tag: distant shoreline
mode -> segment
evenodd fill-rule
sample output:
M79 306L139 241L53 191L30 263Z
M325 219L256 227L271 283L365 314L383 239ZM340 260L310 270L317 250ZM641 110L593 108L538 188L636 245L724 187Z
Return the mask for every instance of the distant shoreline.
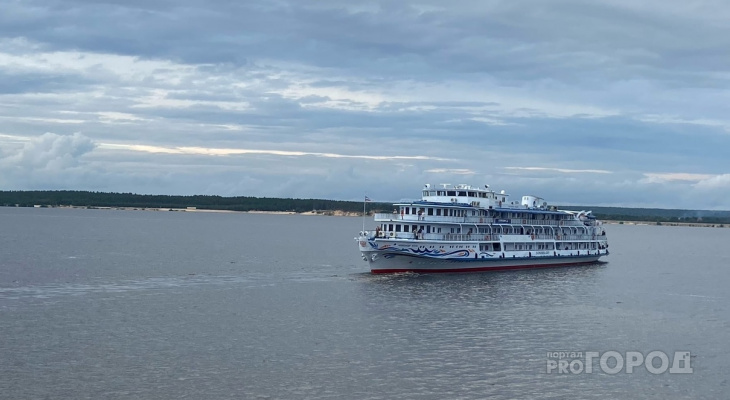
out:
M393 202L340 200L260 197L244 196L193 195L158 195L126 193L79 191L67 190L12 191L0 191L0 206L17 207L62 207L112 209L141 209L165 211L234 212L245 212L281 214L361 216L364 205L369 213L387 213L393 210ZM591 210L594 216L603 221L614 221L621 223L691 226L723 226L730 225L730 210L700 210L620 207L604 206L571 206L557 204L557 208L569 211Z
M361 217L363 212L350 212L339 210L309 211L305 212L287 211L268 211L254 210L244 211L217 209L203 209L195 207L177 208L155 207L123 207L101 206L68 206L64 205L60 206L40 205L32 207L15 207L9 206L6 208L44 208L67 209L84 209L103 210L126 211L141 211L164 212L184 212L207 213L239 213L258 214L281 215L330 216L342 216Z
M604 224L627 225L636 225L665 226L693 227L723 228L730 228L730 224L712 223L690 222L666 222L644 221L630 221L608 220L601 220Z
M34 207L18 207L21 208L46 208L79 209L111 210L124 211L143 211L166 212L185 212L208 213L242 213L253 214L286 215L321 216L336 216L359 217L363 216L363 212L351 212L339 210L309 211L305 212L285 211L267 211L255 210L243 211L216 209L201 209L196 207L176 208L138 207L118 207L96 206L55 206L39 205ZM660 226L697 227L718 228L730 228L730 224L693 222L667 222L645 221L621 220L602 220L603 224L619 225Z

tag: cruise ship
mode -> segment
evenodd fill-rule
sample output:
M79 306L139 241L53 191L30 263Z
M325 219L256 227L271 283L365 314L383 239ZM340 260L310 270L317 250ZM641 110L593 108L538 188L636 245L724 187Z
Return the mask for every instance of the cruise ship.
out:
M522 196L521 201L512 201L504 190L497 192L490 189L488 185L477 187L445 184L437 185L425 184L420 200L395 203L393 213L377 213L374 217L376 228L370 231L361 231L356 239L363 259L368 263L372 273L425 272L459 272L486 271L590 264L609 254L607 237L601 222L594 217L590 211L568 211L549 206L543 198L530 195Z

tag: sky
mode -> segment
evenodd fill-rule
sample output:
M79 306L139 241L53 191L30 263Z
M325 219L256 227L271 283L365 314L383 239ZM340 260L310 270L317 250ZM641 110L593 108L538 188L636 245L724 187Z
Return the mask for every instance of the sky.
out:
M0 190L64 189L159 194L285 197L388 201L418 198L424 183L468 184L506 191L515 198L528 194L542 196L551 204L730 210L730 5L723 1L545 0L360 1L254 0L239 1L165 0L0 0Z

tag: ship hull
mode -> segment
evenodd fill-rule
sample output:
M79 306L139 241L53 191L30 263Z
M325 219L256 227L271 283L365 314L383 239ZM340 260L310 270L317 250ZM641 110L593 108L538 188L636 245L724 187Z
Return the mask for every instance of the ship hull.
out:
M373 257L368 257L368 262L372 273L381 274L410 272L423 273L445 273L499 271L521 269L544 268L585 265L597 262L602 255L561 256L557 257L532 257L461 260L437 259L408 255L386 253L377 255L373 261Z

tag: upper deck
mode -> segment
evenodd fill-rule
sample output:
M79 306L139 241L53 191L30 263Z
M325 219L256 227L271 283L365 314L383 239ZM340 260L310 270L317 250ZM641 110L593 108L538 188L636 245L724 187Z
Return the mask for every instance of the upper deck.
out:
M502 191L498 193L489 189L489 185L479 188L463 184L459 185L441 184L438 189L427 183L422 190L422 200L395 203L396 208L392 214L381 213L375 214L375 220L379 222L405 221L424 222L439 224L495 224L577 226L601 224L592 216L590 211L582 211L578 212L561 210L547 204L543 198L529 195L522 197L521 202L509 201L509 195Z
M534 196L523 196L521 201L510 201L510 195L503 190L497 192L489 189L488 184L483 187L474 187L464 184L455 185L447 184L441 184L436 187L430 184L425 184L422 193L422 201L436 203L445 203L457 205L469 205L480 208L489 209L497 208L518 209L547 209L547 204L542 198Z

